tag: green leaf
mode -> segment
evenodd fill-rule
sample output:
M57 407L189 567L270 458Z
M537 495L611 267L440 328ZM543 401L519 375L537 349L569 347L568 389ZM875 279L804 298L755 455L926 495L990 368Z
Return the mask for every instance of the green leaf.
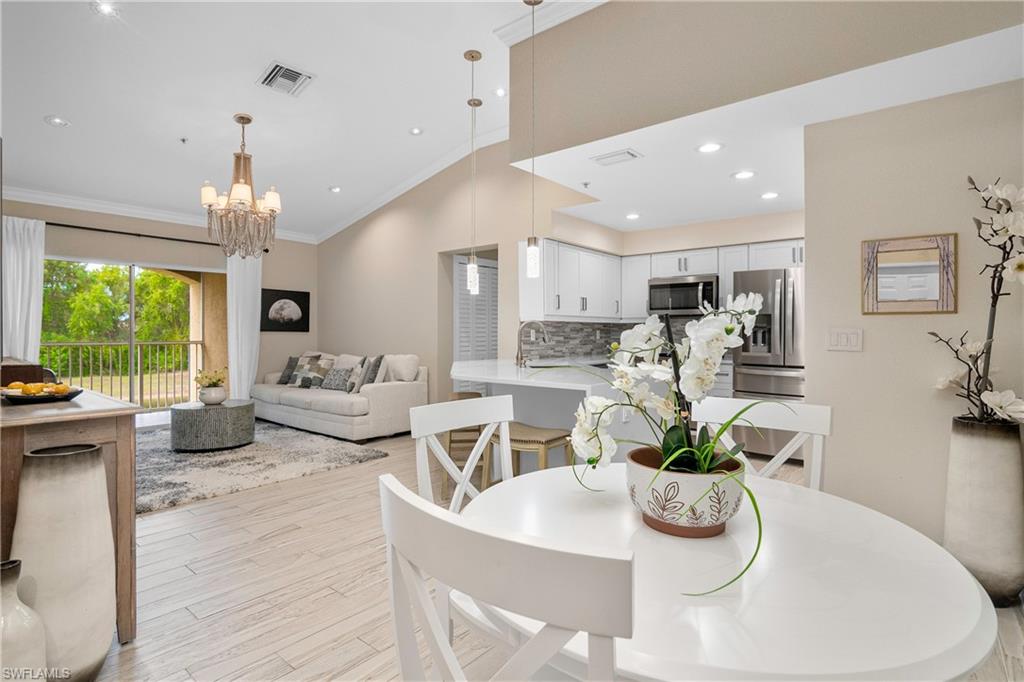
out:
M674 453L689 447L689 440L684 433L682 428L678 425L673 425L667 429L662 441L662 448L663 458L667 459Z
M697 449L700 450L710 442L710 437L707 426L706 424L700 427L698 434Z
M740 579L751 567L759 554L762 543L763 535L763 522L760 510L756 498L751 490L743 482L738 479L734 479L743 489L747 495L754 511L757 523L757 539L754 551L750 559L741 571L731 579L725 583L711 590L699 593L682 593L686 596L704 596L712 594L721 590L731 585Z

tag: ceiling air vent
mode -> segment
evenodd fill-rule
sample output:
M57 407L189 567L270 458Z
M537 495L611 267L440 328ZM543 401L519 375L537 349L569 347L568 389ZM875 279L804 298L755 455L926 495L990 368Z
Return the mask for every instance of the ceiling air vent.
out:
M277 62L270 64L260 77L257 83L275 91L297 97L315 76Z
M644 156L632 148L627 148L620 150L600 155L590 158L596 163L603 166L608 166L634 160Z

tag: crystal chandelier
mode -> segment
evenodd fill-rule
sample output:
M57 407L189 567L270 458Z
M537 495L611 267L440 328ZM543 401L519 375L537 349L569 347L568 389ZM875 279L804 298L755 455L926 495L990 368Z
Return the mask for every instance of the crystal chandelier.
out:
M271 186L262 198L254 199L252 175L252 156L246 153L245 127L254 121L250 114L238 113L232 119L241 126L241 144L239 152L234 153L234 164L230 192L218 194L216 188L207 180L201 188L201 205L207 210L209 238L220 244L225 256L259 257L270 250L274 243L276 217L281 211L281 199L275 187Z

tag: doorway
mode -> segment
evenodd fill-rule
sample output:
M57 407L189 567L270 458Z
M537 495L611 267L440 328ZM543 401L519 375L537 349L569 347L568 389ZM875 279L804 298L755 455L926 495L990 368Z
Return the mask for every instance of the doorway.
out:
M460 254L453 255L453 361L497 359L498 353L498 268L497 253L479 253L477 259L479 278L479 294L471 295L467 287L467 274L468 256ZM453 384L453 391L472 391L485 394L486 385L456 380Z

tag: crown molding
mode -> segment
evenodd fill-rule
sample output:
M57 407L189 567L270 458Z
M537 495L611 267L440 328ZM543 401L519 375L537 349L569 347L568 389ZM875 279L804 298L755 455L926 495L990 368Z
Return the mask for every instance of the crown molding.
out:
M536 32L540 33L557 25L570 20L607 2L607 0L549 0L536 8ZM523 41L531 36L531 27L530 14L528 11L525 15L494 30L493 34L509 47Z
M176 224L205 229L206 221L204 217L196 214L161 210L119 203L16 187L3 187L3 200L18 201L28 203L136 218ZM282 230L275 230L275 239L312 244L318 243L314 235Z
M386 191L361 207L345 216L339 221L340 227L330 229L319 234L315 241L319 244L334 236L416 186L462 159L470 153L470 145L466 143L456 148L429 166ZM503 126L477 136L477 149L508 140L509 136L509 126Z

